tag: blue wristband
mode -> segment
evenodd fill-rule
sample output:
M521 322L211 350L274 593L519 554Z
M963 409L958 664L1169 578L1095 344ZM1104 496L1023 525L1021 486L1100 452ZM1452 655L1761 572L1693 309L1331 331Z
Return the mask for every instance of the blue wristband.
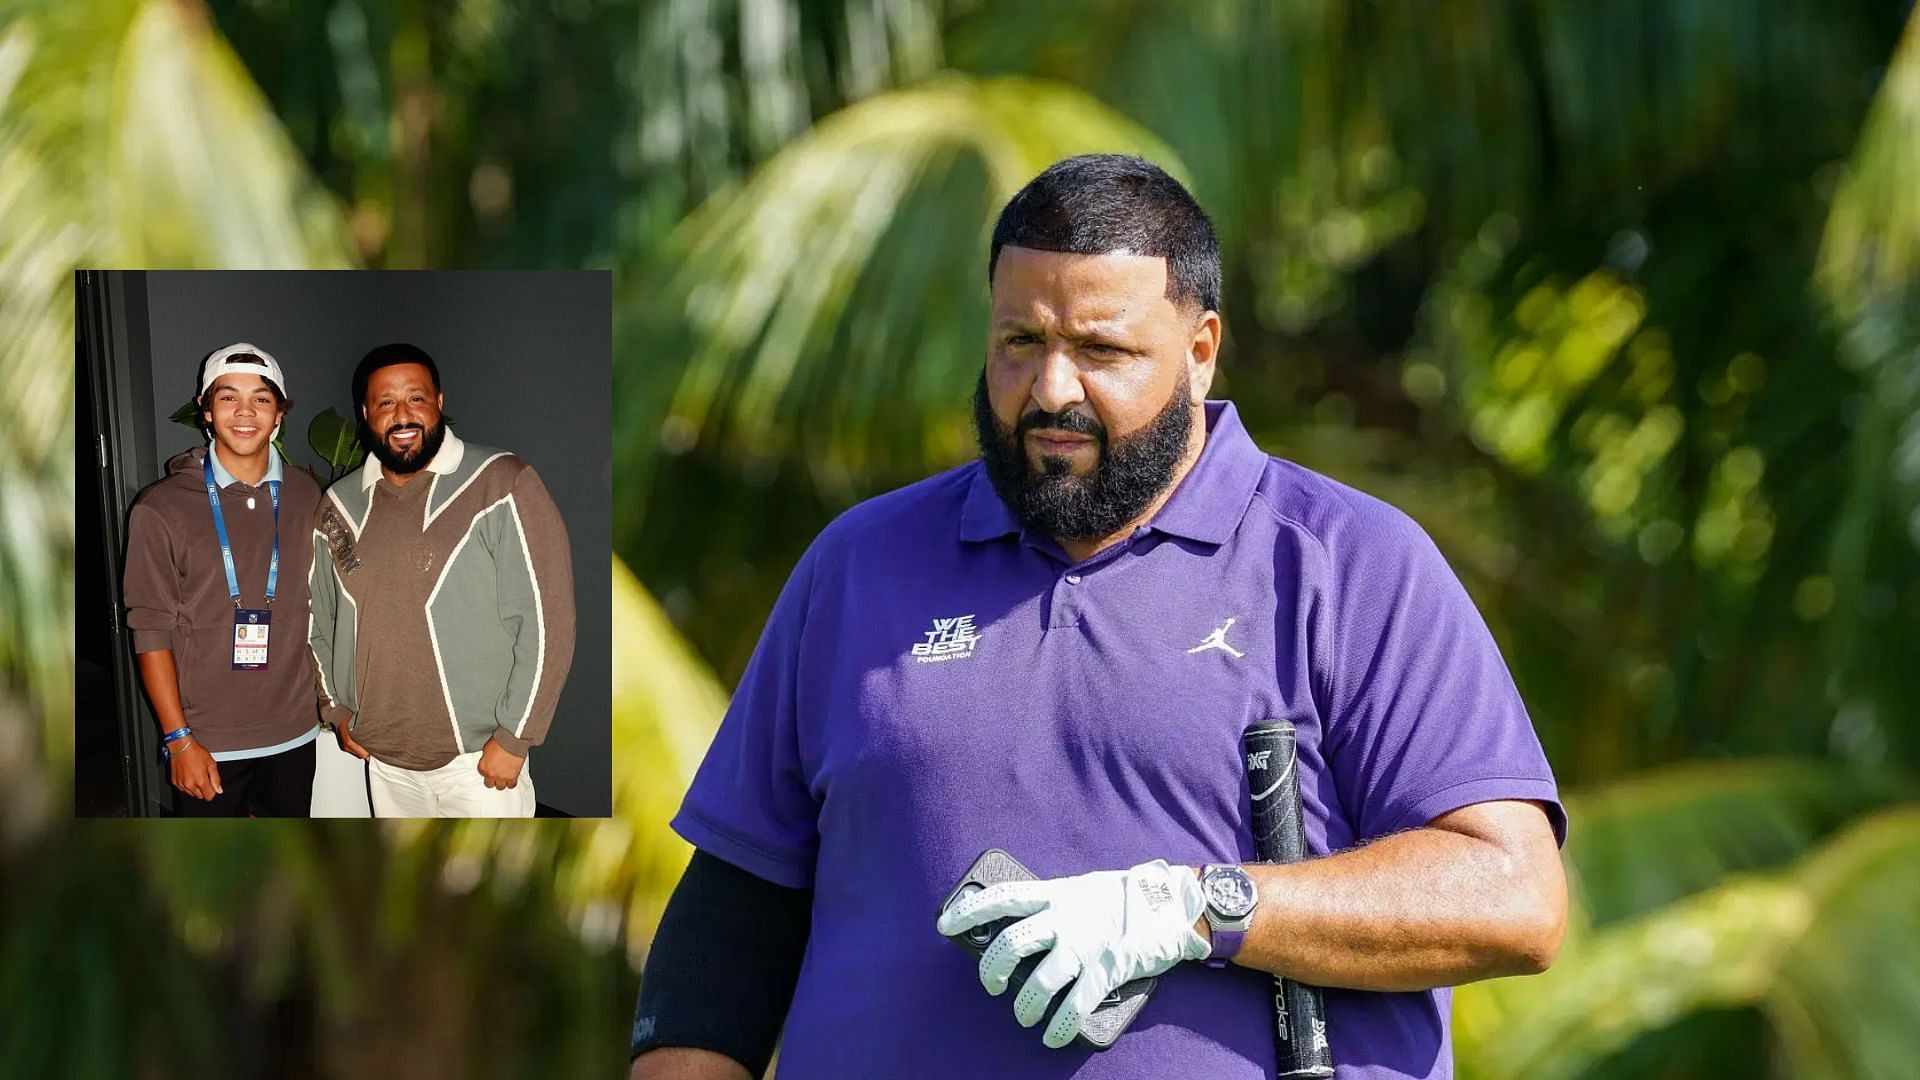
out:
M170 732L163 733L163 740L160 748L162 754L163 762L170 761L170 744L191 736L192 732L189 726L184 725Z

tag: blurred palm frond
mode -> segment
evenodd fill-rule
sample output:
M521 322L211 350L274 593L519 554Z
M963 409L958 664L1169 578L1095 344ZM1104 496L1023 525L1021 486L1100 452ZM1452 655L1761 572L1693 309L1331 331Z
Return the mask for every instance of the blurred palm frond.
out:
M1870 748L1886 743L1886 732L1908 730L1912 717L1886 705L1912 699L1910 661L1920 618L1920 428L1920 124L1920 11L1916 11L1891 62L1833 199L1821 245L1817 281L1842 328L1839 356L1862 379L1862 393L1855 401L1845 494L1832 534L1829 557L1838 614L1827 650L1847 703L1854 743Z
M1920 173L1920 74L1920 17L1911 20L1886 70L1848 166L1835 191L1820 252L1819 279L1841 312L1852 312L1876 296L1900 296L1920 286L1920 188L1913 181Z
M1637 918L1588 935L1571 933L1555 966L1544 975L1474 984L1455 994L1455 1034L1462 1076L1551 1078L1590 1075L1613 1052L1700 1009L1752 1006L1763 1009L1790 1076L1893 1080L1911 1073L1911 1034L1920 1023L1920 901L1920 809L1910 804L1862 818L1784 871L1740 874ZM1640 820L1643 851L1666 843L1657 819Z
M263 95L198 4L148 0L134 9L115 60L100 130L93 133L108 165L106 176L97 178L104 220L113 226L112 246L101 254L115 265L220 268L344 268L354 264L344 220L336 203L312 178Z
M0 28L0 220L8 224L0 233L0 543L0 701L0 774L13 778L0 797L0 851L39 831L53 803L49 786L57 783L67 756L57 750L48 769L42 749L68 746L71 735L73 507L72 370L57 360L72 348L71 305L66 282L83 249L83 227L63 213L64 195L46 169L43 137L22 122L21 80L33 62L38 41L26 26L16 22Z
M1887 776L1864 774L1850 767L1813 761L1744 759L1685 763L1646 770L1568 798L1571 831L1566 853L1574 902L1590 925L1603 928L1704 891L1732 875L1781 866L1815 849L1834 832L1868 813L1916 796L1915 785Z
M721 445L745 460L769 460L805 449L823 478L951 456L967 443L952 421L977 363L977 349L950 347L973 329L983 308L981 285L954 295L956 281L980 282L989 212L1044 166L1075 153L1106 150L1142 153L1179 172L1182 168L1159 140L1076 88L1029 79L948 77L875 95L831 115L769 159L740 191L715 198L683 226L684 257L655 303L683 297L696 346L674 383L658 429L633 433L632 438L681 450L700 442Z

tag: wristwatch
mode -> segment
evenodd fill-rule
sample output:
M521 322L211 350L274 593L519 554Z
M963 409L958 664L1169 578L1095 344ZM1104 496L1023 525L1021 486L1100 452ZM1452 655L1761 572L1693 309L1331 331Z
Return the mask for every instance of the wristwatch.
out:
M1258 898L1258 892L1252 877L1237 864L1210 864L1201 869L1200 882L1205 903L1204 915L1211 931L1212 949L1205 962L1208 967L1222 968L1242 947Z

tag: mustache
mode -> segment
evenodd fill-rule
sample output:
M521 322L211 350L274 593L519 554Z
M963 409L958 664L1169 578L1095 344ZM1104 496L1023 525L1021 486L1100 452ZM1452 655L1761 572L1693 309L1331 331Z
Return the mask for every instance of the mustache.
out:
M1033 430L1044 429L1084 435L1094 438L1104 445L1106 440L1106 430L1100 422L1085 414L1071 411L1053 412L1036 409L1022 415L1015 428L1014 435L1016 439Z

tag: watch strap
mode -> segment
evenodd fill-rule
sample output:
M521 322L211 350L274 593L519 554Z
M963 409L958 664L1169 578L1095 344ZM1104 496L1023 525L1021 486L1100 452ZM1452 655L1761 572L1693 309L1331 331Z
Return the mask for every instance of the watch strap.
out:
M1246 935L1244 930L1217 929L1211 929L1212 948L1204 963L1211 968L1224 968L1243 946Z

